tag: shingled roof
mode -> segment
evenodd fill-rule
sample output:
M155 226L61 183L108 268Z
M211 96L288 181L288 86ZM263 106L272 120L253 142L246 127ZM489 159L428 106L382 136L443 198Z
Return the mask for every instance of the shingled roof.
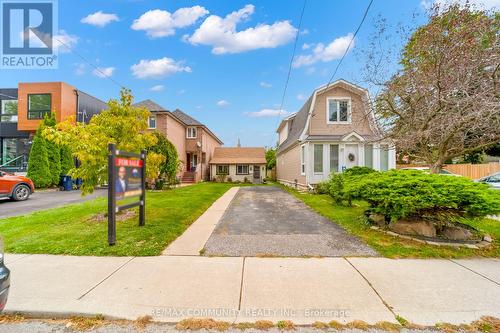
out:
M303 130L304 130L307 120L309 110L313 99L313 94L309 98L299 111L289 121L288 135L285 141L278 147L278 153L286 149L298 141Z
M182 111L178 109L174 110L176 111L171 112L173 115L184 123L189 126L203 126L203 124L198 121L185 113Z
M146 99L146 100L136 103L132 106L137 107L146 108L148 111L153 112L164 112L169 111L163 107L155 102L149 99Z
M265 152L265 148L261 147L216 147L212 158L209 163L212 164L266 164Z

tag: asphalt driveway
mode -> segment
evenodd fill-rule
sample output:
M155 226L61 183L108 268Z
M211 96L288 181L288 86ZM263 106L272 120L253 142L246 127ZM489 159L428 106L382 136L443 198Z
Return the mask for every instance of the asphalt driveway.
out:
M99 196L107 196L107 190L96 190L93 194L82 197L80 191L51 191L53 190L36 192L32 194L28 200L18 202L7 199L0 199L0 218L4 218L14 216L23 215L41 210L63 206L69 204L77 203L93 199Z
M242 256L323 256L327 257L350 256L376 256L377 252L356 237L348 234L343 228L313 211L305 204L280 188L269 186L258 186L254 187L241 187L205 245L205 255Z

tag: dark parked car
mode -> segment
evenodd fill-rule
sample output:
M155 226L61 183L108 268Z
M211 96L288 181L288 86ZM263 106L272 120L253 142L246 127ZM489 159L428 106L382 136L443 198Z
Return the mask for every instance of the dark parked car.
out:
M0 237L0 312L2 312L6 304L8 296L10 284L10 273L9 269L6 268L4 264L4 252L3 241Z
M0 170L0 198L7 197L17 201L22 201L27 200L34 191L35 190L33 182L29 178L8 173Z

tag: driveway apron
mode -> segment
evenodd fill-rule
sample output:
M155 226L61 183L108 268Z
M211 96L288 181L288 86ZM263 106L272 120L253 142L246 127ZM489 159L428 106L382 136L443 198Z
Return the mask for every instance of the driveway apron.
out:
M340 226L313 211L305 204L280 188L271 186L256 186L252 187L242 187L233 200L205 245L205 255L216 256L285 256L300 257L317 256L328 257L351 256L377 256L377 252L357 238L349 234Z

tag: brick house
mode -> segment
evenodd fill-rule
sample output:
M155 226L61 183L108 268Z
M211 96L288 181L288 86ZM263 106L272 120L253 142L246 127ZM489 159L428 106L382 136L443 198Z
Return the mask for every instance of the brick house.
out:
M209 162L212 157L215 148L222 146L223 142L206 126L180 110L170 111L153 101L148 99L135 104L133 106L145 108L152 113L149 120L149 129L158 131L166 136L173 144L176 148L182 165L179 175L183 183L196 182L210 179L210 171Z

